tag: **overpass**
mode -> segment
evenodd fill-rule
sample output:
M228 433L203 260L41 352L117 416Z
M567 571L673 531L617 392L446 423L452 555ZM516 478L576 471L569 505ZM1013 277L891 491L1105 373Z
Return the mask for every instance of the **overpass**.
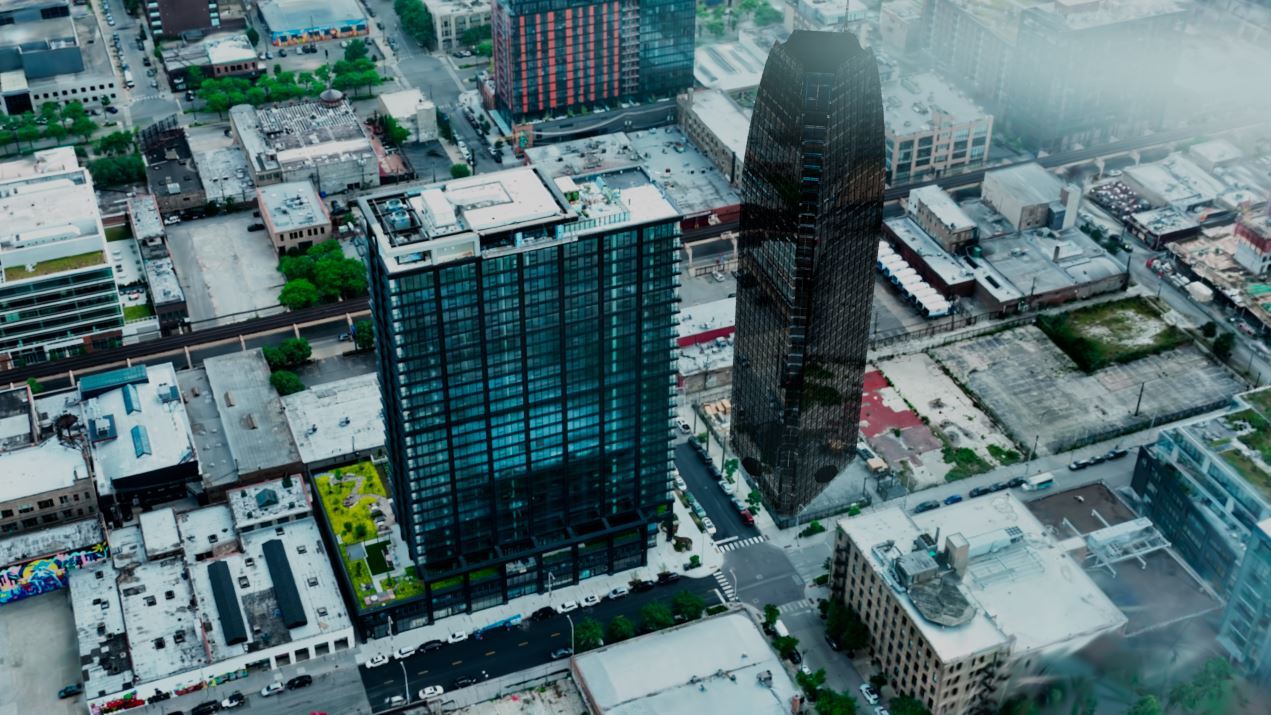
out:
M243 340L286 330L298 331L300 327L326 324L365 314L370 310L368 298L363 297L209 328L195 332L166 336L155 340L89 353L56 361L40 363L0 371L0 384L21 382L31 378L43 379L116 366L162 357L178 356L190 361L188 351L193 348ZM1223 133L1266 124L1266 120L1241 120L1216 127L1210 125L1183 128L1079 150L1050 155L1037 160L1044 168L1055 169L1096 159L1114 157L1145 149L1168 145L1206 133ZM947 190L978 186L987 172L1030 162L1017 162L889 188L884 191L884 203L897 202L915 188L935 184Z

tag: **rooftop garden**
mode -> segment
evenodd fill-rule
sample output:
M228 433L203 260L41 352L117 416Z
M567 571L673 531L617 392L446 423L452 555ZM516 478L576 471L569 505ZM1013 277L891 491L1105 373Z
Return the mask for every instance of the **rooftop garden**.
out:
M341 561L360 603L363 608L413 597L423 592L424 588L395 527L395 519L390 507L382 473L373 463L364 461L317 475L314 480L324 513L339 543Z
M12 266L4 268L4 276L6 281L14 281L54 274L104 264L106 259L101 251L92 251L85 253L42 261L34 265L34 269L29 271L25 265Z
M1154 307L1143 297L1133 297L1100 304L1055 315L1038 316L1038 325L1062 351L1066 353L1084 371L1093 372L1112 364L1126 363L1176 348L1190 341L1186 334L1163 321Z
M1245 479L1269 498L1271 498L1271 469L1267 469L1271 462L1271 423L1264 416L1254 409L1245 409L1226 416L1224 420L1228 427L1237 432L1230 449L1221 452L1222 458L1236 470Z
M1271 387L1267 387L1262 389L1243 395L1243 399L1258 410L1262 415L1271 419Z

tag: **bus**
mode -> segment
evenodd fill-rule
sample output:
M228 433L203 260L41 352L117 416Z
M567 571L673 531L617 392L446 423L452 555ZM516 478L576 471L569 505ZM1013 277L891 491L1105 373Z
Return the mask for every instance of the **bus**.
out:
M1054 484L1053 474L1049 472L1044 472L1027 478L1022 488L1027 491L1036 491L1051 488Z

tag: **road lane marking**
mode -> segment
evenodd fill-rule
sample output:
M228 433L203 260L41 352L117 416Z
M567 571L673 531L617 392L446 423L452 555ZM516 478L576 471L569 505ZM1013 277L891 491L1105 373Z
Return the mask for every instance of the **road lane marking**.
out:
M524 647L528 645L529 644L528 640L523 642L518 643L518 647Z
M496 651L492 650L485 653L485 656L489 657L490 656L494 656Z
M457 666L461 665L463 661L462 660L459 660L452 662L451 666Z
M422 676L427 674L431 671L426 669L424 670L420 671L416 674L419 676Z
M560 632L552 632L549 637L553 638L558 637L560 636Z

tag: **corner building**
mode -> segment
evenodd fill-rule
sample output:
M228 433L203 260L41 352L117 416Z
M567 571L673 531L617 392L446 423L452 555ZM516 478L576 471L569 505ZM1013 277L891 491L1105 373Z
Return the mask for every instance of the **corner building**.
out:
M840 33L796 31L770 54L757 93L741 185L742 206L733 391L733 444L747 472L756 478L778 524L787 525L842 470L855 453L872 304L873 270L881 228L885 164L883 114L879 77L872 53L861 48L854 37Z
M660 519L670 512L670 448L678 283L679 213L641 168L551 180L529 167L362 197L359 203L369 225L370 281L391 480L399 525L427 588L414 613L394 615L397 625L490 607L516 597L643 565Z

